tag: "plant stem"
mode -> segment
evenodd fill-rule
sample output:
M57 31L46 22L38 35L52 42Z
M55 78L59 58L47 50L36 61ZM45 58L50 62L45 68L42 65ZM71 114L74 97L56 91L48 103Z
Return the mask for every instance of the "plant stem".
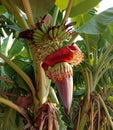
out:
M51 81L47 78L43 69L41 65L41 63L37 63L37 69L38 73L37 86L38 84L36 95L37 95L39 100L40 100L40 105L46 102L47 100L47 99L49 92L50 83Z
M91 80L90 82L90 76L88 72L88 71L87 67L85 70L84 68L83 74L86 82L87 90L87 95L85 99L85 101L83 105L84 105L82 109L81 117L79 127L78 125L78 130L84 130L84 127L88 118L87 111L89 106L90 98L90 88L91 82L90 84Z
M88 69L86 67L83 72L84 77L86 82L87 90L87 100L89 103L90 99L90 92L91 82L89 73L91 72L88 73Z
M13 102L1 97L0 98L0 103L2 103L12 108L18 112L25 117L28 122L29 123L30 123L29 118L25 112L24 109L23 109L17 105L13 103Z
M68 7L67 5L66 13L63 20L63 25L67 20L68 18L73 4L74 0L69 0Z
M6 7L15 17L19 24L23 31L24 30L25 30L29 28L27 24L27 23L23 17L23 16L18 7L13 3L12 2L12 1L1 0L2 2Z
M89 105L89 102L87 101L87 97L86 97L83 108L82 109L81 117L79 127L78 125L78 130L84 130L84 125L85 127L88 117L88 113L87 113Z
M104 101L103 100L100 94L98 92L97 94L98 96L105 111L109 121L111 125L112 130L113 128L113 122L107 108Z
M30 28L33 28L34 24L34 22L32 12L30 5L30 4L29 0L25 1L27 0L22 0L25 11L28 18L28 20Z
M51 26L55 26L56 24L57 18L59 11L59 7L55 6L55 8L52 20L51 25Z

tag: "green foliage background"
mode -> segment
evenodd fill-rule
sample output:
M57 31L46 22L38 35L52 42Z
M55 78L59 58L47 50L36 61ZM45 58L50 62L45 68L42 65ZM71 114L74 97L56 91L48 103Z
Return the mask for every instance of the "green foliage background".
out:
M58 112L60 130L87 130L88 128L96 130L98 125L98 130L108 129L109 130L113 129L113 65L113 8L108 9L97 15L95 7L101 0L75 0L73 3L72 8L68 17L73 21L76 21L77 23L74 27L75 31L83 38L81 40L77 40L76 43L84 53L84 62L78 66L73 69L74 73L73 80L74 84L73 97L73 101L70 114L69 116L66 115L62 107L58 94L57 94L60 104ZM23 95L34 93L34 90L31 85L35 85L35 68L29 47L29 46L26 40L20 39L18 37L19 32L29 28L28 21L24 13L19 14L17 8L22 9L20 10L25 11L21 0L16 1L14 0L6 2L1 0L0 11L0 44L1 42L0 51L0 75L0 97L4 98L8 98L9 101L15 102L18 96ZM30 0L31 9L33 13L33 17L35 22L43 17L46 13L50 13L54 18L54 12L56 6L60 9L56 22L61 23L63 19L63 11L67 8L69 0L65 0L65 2L62 0ZM0 103L0 129L5 130L20 130L24 127L26 123L26 119L17 112L12 108L7 106L7 102L6 104ZM16 98L12 96L4 97L5 96L1 93L4 92L16 95ZM52 86L56 93L56 87L53 82ZM92 110L94 104L94 114L92 117ZM31 119L33 118L30 112ZM97 122L100 121L100 124ZM92 121L91 119L95 119Z

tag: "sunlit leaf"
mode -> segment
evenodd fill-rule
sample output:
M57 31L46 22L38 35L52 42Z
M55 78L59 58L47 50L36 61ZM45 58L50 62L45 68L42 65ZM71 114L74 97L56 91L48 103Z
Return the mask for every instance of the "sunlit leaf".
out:
M56 5L59 7L61 11L65 9L66 9L66 8L68 4L69 0L56 0Z
M70 13L70 17L74 17L81 14L89 11L98 4L101 0L75 0L75 1Z
M1 51L5 56L6 52L6 49L9 38L5 38L3 41L1 47L0 45L1 49Z
M110 96L108 100L112 102L113 102L113 96Z

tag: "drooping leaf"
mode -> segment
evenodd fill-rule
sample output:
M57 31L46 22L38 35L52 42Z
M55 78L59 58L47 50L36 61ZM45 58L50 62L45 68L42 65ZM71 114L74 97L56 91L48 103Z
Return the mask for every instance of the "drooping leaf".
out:
M75 1L72 8L70 13L70 17L74 17L81 14L89 11L98 4L101 0L75 0Z
M103 33L110 23L113 22L113 8L110 8L106 10L99 14L95 16L86 23L80 27L77 31L80 33L93 34L99 34Z

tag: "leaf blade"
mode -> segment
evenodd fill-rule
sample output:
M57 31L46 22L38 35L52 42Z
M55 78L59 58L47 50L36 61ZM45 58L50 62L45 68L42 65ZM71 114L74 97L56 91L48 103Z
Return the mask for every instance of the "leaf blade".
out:
M77 31L77 32L81 33L92 34L96 34L94 35L99 34L100 34L104 32L108 25L112 22L113 22L113 8L110 8L106 10L99 14L95 16L90 20L79 28Z
M90 10L98 4L101 0L75 0L74 6L72 8L70 13L70 17L74 17L81 14L86 12Z

